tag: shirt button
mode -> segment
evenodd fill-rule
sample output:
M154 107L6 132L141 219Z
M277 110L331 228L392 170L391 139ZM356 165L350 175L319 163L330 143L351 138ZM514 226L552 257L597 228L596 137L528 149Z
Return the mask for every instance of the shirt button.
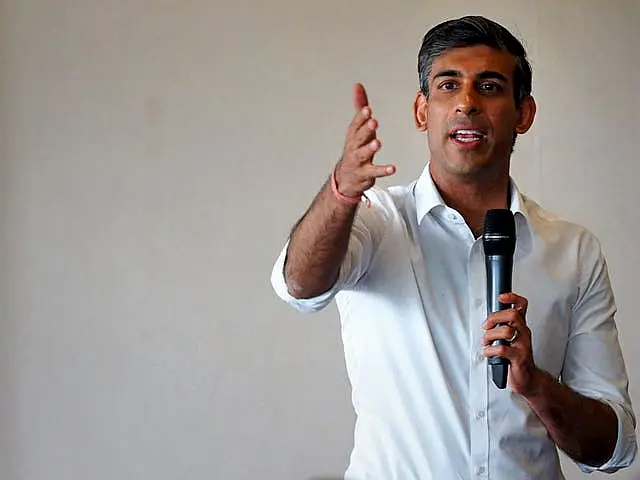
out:
M485 412L484 410L480 410L476 412L476 419L480 420L481 419L485 417Z
M458 217L454 214L449 214L449 220L450 220L454 222L458 220Z
M483 354L481 353L480 352L477 356L477 360L479 364L480 363L484 362L485 358Z
M482 307L483 303L483 300L480 298L476 298L474 302L476 308L478 308Z
M485 469L484 466L478 466L476 470L477 475L483 475L485 473Z

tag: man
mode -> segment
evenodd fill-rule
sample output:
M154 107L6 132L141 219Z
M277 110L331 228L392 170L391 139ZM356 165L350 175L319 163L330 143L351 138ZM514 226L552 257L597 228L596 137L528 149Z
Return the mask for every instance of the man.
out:
M531 70L523 46L503 27L482 17L467 17L438 24L425 35L418 59L420 84L413 110L418 131L427 133L430 160L419 179L406 187L374 188L376 178L393 174L396 167L371 163L380 146L376 122L363 87L356 84L354 95L356 113L348 129L343 154L332 174L294 230L274 267L271 281L278 295L303 312L320 310L335 297L340 311L345 356L357 416L354 447L346 479L562 479L556 444L586 471L612 472L629 465L636 455L635 418L627 391L628 383L614 319L615 307L605 262L598 242L586 229L555 217L520 193L508 174L515 136L528 132L537 107L531 95ZM485 212L495 208L509 208L514 213L517 236L512 293L502 295L499 300L514 307L486 316L484 256L481 237ZM498 355L510 360L508 388L501 391L492 384L485 358ZM496 339L508 340L508 345L491 346Z

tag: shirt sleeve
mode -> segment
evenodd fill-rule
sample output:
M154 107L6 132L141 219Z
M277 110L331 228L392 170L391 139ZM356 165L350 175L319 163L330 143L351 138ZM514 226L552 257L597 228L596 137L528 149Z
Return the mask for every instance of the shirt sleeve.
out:
M599 243L591 236L585 246L581 255L580 264L583 268L580 275L582 279L579 295L572 311L572 326L562 373L562 381L573 390L585 396L599 400L609 405L616 414L618 425L617 441L613 454L609 460L599 467L593 467L576 462L582 471L586 473L597 471L612 473L631 464L637 453L635 430L636 421L628 391L628 379L619 341L615 318L616 308L605 261Z
M316 312L327 306L339 291L354 287L367 270L385 228L385 215L376 189L367 191L367 195L371 202L370 207L360 205L356 214L352 228L347 252L341 266L338 278L330 289L316 297L300 299L294 297L289 293L284 274L284 270L289 244L289 239L286 243L275 263L271 275L271 283L274 290L279 297L300 312L309 313Z

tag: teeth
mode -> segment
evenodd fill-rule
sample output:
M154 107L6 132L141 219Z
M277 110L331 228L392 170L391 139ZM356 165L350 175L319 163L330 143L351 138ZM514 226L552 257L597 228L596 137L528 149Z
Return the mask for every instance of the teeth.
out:
M457 135L474 135L483 136L482 132L475 130L458 130L454 133Z
M464 142L472 142L483 139L486 136L481 131L475 130L470 130L462 129L454 132L453 136L457 141Z

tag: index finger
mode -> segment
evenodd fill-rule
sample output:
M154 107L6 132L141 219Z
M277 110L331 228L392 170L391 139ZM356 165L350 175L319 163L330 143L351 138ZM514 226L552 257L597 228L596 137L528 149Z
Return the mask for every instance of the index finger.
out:
M528 306L528 300L524 297L518 295L512 292L506 293L500 295L498 299L500 303L509 304L513 305L513 308L519 312L524 316L526 313Z
M358 111L362 110L364 107L369 105L369 103L366 91L364 87L361 83L355 83L353 91L353 98L355 110Z

